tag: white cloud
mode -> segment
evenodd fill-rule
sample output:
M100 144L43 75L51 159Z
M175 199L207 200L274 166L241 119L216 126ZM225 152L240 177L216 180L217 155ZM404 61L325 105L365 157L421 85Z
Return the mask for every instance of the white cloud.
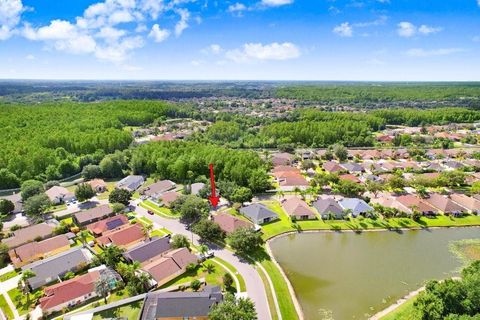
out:
M411 57L425 57L440 56L444 56L462 52L466 51L465 50L461 48L444 48L428 50L420 48L414 48L407 51L406 54L407 55Z
M186 9L179 9L175 12L180 15L180 19L175 26L175 34L177 37L181 35L186 28L188 28L188 21L190 17L190 12Z
M0 0L0 40L5 40L11 37L15 31L15 29L20 22L21 15L26 9L23 5L21 0Z
M405 22L400 22L398 25L397 33L402 37L406 37L406 38L414 36L416 32L416 28L412 23L404 21Z
M418 30L420 33L426 35L439 32L443 30L442 29L441 27L433 27L425 25L421 25Z
M335 27L334 26L333 32L343 37L352 37L353 33L353 30L351 26L348 22L345 22L341 24Z
M439 32L443 30L443 28L439 27L435 27L429 26L424 24L417 28L417 26L416 26L410 22L405 21L400 23L399 22L397 32L399 36L403 37L408 38L415 36L416 34L427 35Z
M260 43L250 43L244 44L242 48L238 49L230 50L226 52L226 58L230 60L234 61L238 63L248 62L258 60L262 61L273 60L278 60L276 61L298 58L301 53L299 48L295 44L287 42L281 44L274 41L274 43L264 45Z
M293 0L262 0L261 3L261 4L265 6L274 7L286 5L291 4L295 1Z
M158 24L154 24L149 34L149 37L153 38L155 42L159 43L165 40L169 37L170 33L171 32L165 29L161 29L159 25Z
M211 45L201 50L201 53L208 55L209 54L217 55L224 51L223 50L223 49L220 45L216 44L211 44Z
M34 55L33 54L29 54L24 58L27 60L35 60L36 59Z
M100 30L96 35L96 37L105 39L109 41L114 41L122 37L126 34L125 30L118 29L111 27L105 27L100 29Z
M376 20L364 22L354 23L353 26L356 27L368 27L375 26L384 25L388 19L388 17L384 15L381 16L376 19Z
M236 2L238 3L233 4L228 7L227 11L234 14L241 15L243 11L247 10L247 7L242 3Z
M131 51L138 48L142 47L144 44L143 38L139 36L134 37L128 37L123 39L119 42L113 45L108 46L104 47L99 47L95 52L95 56L100 59L119 63L124 61Z

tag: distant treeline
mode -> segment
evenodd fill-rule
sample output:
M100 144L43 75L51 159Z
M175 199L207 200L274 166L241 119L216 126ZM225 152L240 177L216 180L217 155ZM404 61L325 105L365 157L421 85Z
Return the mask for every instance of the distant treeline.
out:
M99 163L105 154L112 153L116 150L122 150L128 147L133 139L131 133L124 130L124 126L139 126L151 123L158 119L164 119L170 117L186 116L185 112L173 105L162 102L146 101L118 101L111 102L88 104L77 103L45 104L31 106L19 105L0 105L0 189L17 188L21 182L33 178L44 181L60 179L78 173L85 164Z
M309 101L315 101L327 104L340 104L345 103L352 104L385 103L405 101L412 103L420 101L468 101L472 105L476 106L480 105L480 83L429 83L405 84L401 83L391 84L386 83L356 84L343 84L310 85L304 85L288 86L276 89L276 96L280 98L288 98Z

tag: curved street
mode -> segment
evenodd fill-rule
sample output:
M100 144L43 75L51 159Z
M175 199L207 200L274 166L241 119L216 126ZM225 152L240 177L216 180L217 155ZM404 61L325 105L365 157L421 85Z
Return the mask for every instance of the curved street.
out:
M255 267L237 256L232 252L226 249L209 245L210 249L215 252L215 256L219 257L234 266L241 275L245 281L248 295L253 301L255 304L258 315L258 319L263 320L269 320L271 317L268 301L263 282L258 273ZM146 209L138 206L139 200L132 201L136 207L135 211L138 215L143 216L162 226L175 234L181 234L187 236L195 245L199 245L199 237L186 229L185 226L176 219L170 219L161 217L158 215L149 215Z

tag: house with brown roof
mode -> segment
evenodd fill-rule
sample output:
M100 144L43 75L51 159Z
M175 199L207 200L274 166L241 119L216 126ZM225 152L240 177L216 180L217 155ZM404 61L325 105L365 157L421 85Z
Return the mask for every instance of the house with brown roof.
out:
M430 196L424 199L424 200L431 205L431 206L436 208L443 213L448 214L459 215L463 212L466 212L467 210L461 206L456 203L446 196L441 195L437 193L435 193L428 195Z
M96 283L101 277L106 278L109 285L110 290L114 290L119 282L121 282L121 277L113 270L102 265L102 266L89 270L86 274L55 284L44 289L44 296L39 299L39 304L44 314L62 310L63 308L70 307L83 303L88 300L97 297L97 294L95 289Z
M361 180L357 177L351 174L341 174L339 177L340 180L346 180L351 181L355 183L361 183Z
M107 191L107 185L103 179L94 179L87 182L92 188L96 193L102 193L106 191Z
M100 237L96 238L96 242L100 245L104 246L113 245L123 248L128 248L146 239L142 224L138 223L129 225L125 225L122 227L105 233Z
M247 221L245 221L236 217L226 213L220 213L218 214L213 216L213 221L219 225L221 229L225 231L227 233L231 233L240 228L253 228L254 226L251 222Z
M469 197L463 194L459 194L455 193L455 194L450 195L450 199L454 201L454 202L467 209L469 213L477 214L480 213L480 201L472 197Z
M160 197L160 199L162 203L165 207L170 207L171 203L178 199L181 195L181 194L175 191L164 192Z
M185 272L188 265L192 263L197 264L197 257L191 253L189 251L187 248L180 248L178 249L172 250L166 253L160 258L146 264L142 266L142 270L143 270L151 275L153 279L157 282L157 286L160 286L164 284Z
M285 211L291 218L291 219L302 220L316 219L317 218L314 212L308 205L306 202L296 197L293 197L286 200L282 203L282 206Z
M70 241L66 235L59 235L54 237L44 240L37 242L30 242L13 249L8 252L10 259L15 268L19 268L25 265L34 261L42 259L70 249Z
M324 163L323 162L322 168L326 171L330 173L338 173L344 171L346 171L344 167L342 167L339 163L332 161L328 161Z
M13 232L13 236L3 239L2 243L6 244L10 249L18 247L26 243L36 240L40 240L48 238L52 236L56 227L56 225L52 223L41 223L39 224L33 225L25 228L19 229Z
M75 223L81 226L84 226L114 215L113 211L108 204L104 204L84 211L78 212L73 214L73 219Z
M374 197L370 199L370 203L373 204L377 204L383 207L394 209L403 212L407 214L412 214L412 209L406 206L395 198L394 197L390 197L382 194L380 194L376 197Z
M275 176L276 173L280 172L284 172L291 171L300 173L300 171L298 168L286 165L278 165L280 166L275 166L272 170L272 174Z
M155 199L159 199L160 198L162 194L175 188L176 184L173 182L169 180L163 180L154 183L140 190L141 195Z
M432 206L427 202L426 201L415 196L410 194L406 194L408 195L404 195L396 197L396 200L402 204L404 206L411 209L412 211L415 209L419 211L421 213L427 215L433 215L438 214L439 210L436 208Z
M284 165L290 165L293 161L294 156L292 154L286 153L273 153L271 157L272 164L275 166Z
M45 192L45 193L53 204L58 204L67 202L71 201L75 199L75 194L71 192L67 189L63 187L59 186L53 186Z
M119 228L126 224L128 224L129 221L127 217L123 215L116 215L93 223L86 226L86 229L93 233L96 236L100 236L105 232L111 231Z

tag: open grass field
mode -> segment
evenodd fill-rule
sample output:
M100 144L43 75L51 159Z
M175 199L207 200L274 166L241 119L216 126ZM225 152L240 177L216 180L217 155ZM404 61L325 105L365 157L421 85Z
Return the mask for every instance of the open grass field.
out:
M415 298L409 300L403 304L395 310L387 315L381 318L381 320L420 320L420 319L416 313L413 305L415 300Z

